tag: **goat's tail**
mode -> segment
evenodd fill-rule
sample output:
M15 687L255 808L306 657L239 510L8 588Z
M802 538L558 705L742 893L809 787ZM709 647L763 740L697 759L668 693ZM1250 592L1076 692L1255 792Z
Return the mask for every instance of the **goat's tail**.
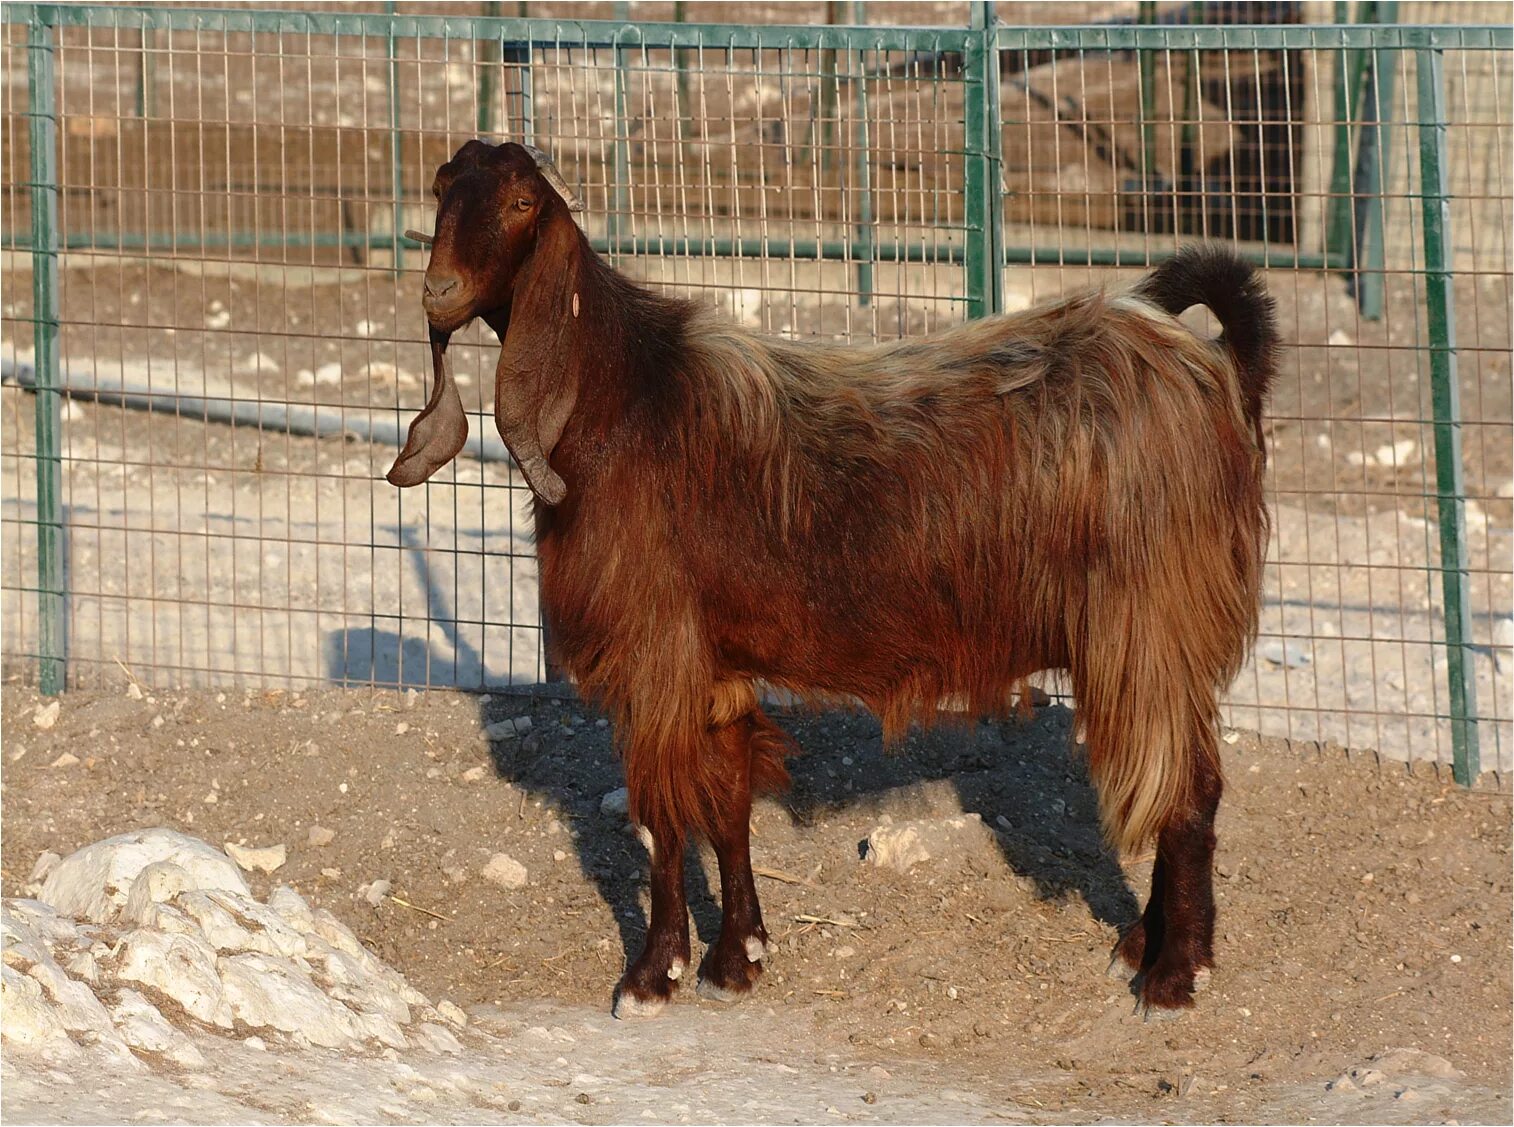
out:
M1227 346L1237 369L1244 412L1252 428L1259 428L1263 406L1275 377L1279 340L1275 324L1274 301L1266 291L1257 270L1230 249L1217 244L1189 245L1158 267L1137 286L1135 293L1175 317L1194 305L1203 304L1213 312L1223 326L1223 343Z

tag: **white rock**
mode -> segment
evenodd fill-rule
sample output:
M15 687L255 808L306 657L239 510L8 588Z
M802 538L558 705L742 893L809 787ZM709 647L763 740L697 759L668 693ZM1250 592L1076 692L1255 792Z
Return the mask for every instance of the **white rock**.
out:
M1505 499L1514 498L1514 478L1500 484L1497 489L1497 497Z
M121 914L123 921L147 927L155 915L149 911L152 906L170 901L181 892L195 887L193 878L185 868L171 861L156 861L144 867L133 880Z
M53 762L49 764L49 768L65 768L77 765L80 761L78 757L70 752L65 752L56 758Z
M232 318L229 310L222 309L207 316L206 323L207 328L214 330L221 330L226 328L230 325Z
M60 714L61 708L61 701L56 698L49 702L38 704L33 715L33 723L38 729L49 730L54 726Z
M1330 334L1328 338L1328 343L1330 346L1341 347L1352 345L1354 341L1351 335L1341 328L1335 328Z
M5 1042L38 1049L45 1049L58 1056L76 1056L79 1052L56 1013L43 997L41 985L35 980L6 964L0 966L0 1001L3 1005L4 1021L0 1023L0 1036Z
M341 383L342 377L342 368L340 362L331 362L320 366L313 372L313 383L319 385L337 385Z
M169 934L155 929L140 928L125 934L120 943L121 961L116 971L118 978L152 987L179 1003L189 1014L209 1024L230 1028L233 1016L218 970L215 951L205 939L197 936Z
M875 828L867 838L864 858L868 863L878 867L890 868L902 873L907 872L916 864L930 860L931 854L922 841L918 828L910 825Z
M935 819L924 819L876 826L870 833L864 844L863 859L866 863L906 873L915 865L938 856L958 854L971 847L992 847L995 838L977 813Z
M299 975L286 963L253 953L221 958L219 965L227 1005L236 1020L252 1028L273 1028L289 1033L299 1033L313 1044L331 1048L345 1048L361 1042L362 1036L351 1011L325 994L306 977Z
M1302 668L1312 663L1312 656L1307 647L1291 640L1271 639L1258 646L1256 652L1263 659L1275 665L1286 668Z
M1359 450L1351 450L1346 453L1345 457L1348 464L1356 467L1377 465L1377 461L1374 455L1367 454Z
M132 882L145 867L156 861L170 861L187 871L193 888L217 888L250 896L250 891L236 866L223 854L195 838L164 828L153 828L111 838L89 845L62 860L47 878L39 898L62 914L102 923L109 922L126 903Z
M277 375L280 370L279 364L271 357L261 352L245 358L237 365L240 371L256 374L265 373Z
M629 809L629 793L627 788L623 787L609 792L602 797L600 804L600 812L607 816L627 816Z
M528 876L527 871L523 865L505 853L495 853L481 871L483 878L506 889L519 889L527 883Z
M183 1067L192 1068L204 1067L204 1057L191 1041L164 1018L160 1011L134 989L121 989L118 1002L110 1009L118 1031L127 1044L134 1048L164 1056Z
M307 840L312 847L324 847L329 845L334 841L336 834L334 830L318 825L312 825L308 831Z
M245 871L260 871L272 874L287 861L287 847L282 843L259 848L241 846L234 843L226 843L225 851L238 866Z
M293 889L286 886L278 886L268 897L267 906L301 933L308 936L316 934L315 923L312 911L306 901Z
M437 1011L442 1017L453 1025L459 1028L465 1027L467 1020L466 1014L459 1006L447 999L443 999L437 1003Z
M30 882L38 882L45 881L61 861L61 857L56 853L49 851L44 851L39 856L33 867L29 878Z
M315 374L309 369L301 368L295 372L295 382L301 386L314 386L315 382Z
M1375 452L1375 460L1379 465L1405 467L1418 463L1417 442L1410 437L1397 442L1380 446Z
M445 1027L429 1022L420 1024L412 1036L418 1047L434 1053L462 1053L462 1046L453 1033Z
M363 337L369 337L373 335L377 332L379 327L372 321L364 319L357 322L354 328L357 335Z
M389 893L392 886L390 881L381 879L360 886L358 890L359 894L366 902L375 907L379 905Z

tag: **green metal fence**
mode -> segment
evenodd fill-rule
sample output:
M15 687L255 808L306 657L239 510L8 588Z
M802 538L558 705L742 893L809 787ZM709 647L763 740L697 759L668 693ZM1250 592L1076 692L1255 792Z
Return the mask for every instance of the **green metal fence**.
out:
M1509 27L1401 25L1395 4L1335 5L1338 25L1158 23L1154 6L1132 4L1128 24L1013 28L976 3L967 26L887 27L852 25L786 26L28 4L5 6L3 134L3 643L7 677L35 677L47 693L132 675L177 684L349 682L487 687L545 679L526 495L500 443L477 438L452 478L403 497L380 480L397 435L423 398L422 251L400 233L427 224L431 170L469 135L521 138L550 149L591 204L584 224L596 247L627 272L776 333L829 339L884 340L1019 308L1082 284L1122 285L1184 240L1222 238L1265 267L1290 347L1269 424L1276 523L1258 654L1230 692L1231 722L1267 732L1450 762L1463 782L1510 759L1511 513L1509 88L1513 40ZM488 338L473 329L454 349L481 435L490 409Z

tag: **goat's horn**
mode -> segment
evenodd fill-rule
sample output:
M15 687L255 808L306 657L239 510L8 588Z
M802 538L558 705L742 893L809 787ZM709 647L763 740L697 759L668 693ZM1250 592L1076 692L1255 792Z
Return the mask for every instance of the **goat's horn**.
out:
M404 233L405 237L425 246L429 246L433 244L434 240L432 236L416 230L408 229Z
M585 204L568 186L549 155L542 150L530 145L521 145L531 155L543 177L565 202L571 212L581 212L586 210Z

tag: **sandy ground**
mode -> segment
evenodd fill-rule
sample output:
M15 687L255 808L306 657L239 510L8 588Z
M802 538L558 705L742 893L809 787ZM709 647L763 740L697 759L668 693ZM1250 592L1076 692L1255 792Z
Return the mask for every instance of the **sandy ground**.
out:
M159 1077L151 1089L66 1088L7 1073L7 1119L27 1108L70 1121L150 1106L165 1120L210 1117L318 1120L361 1117L348 1078L369 1075L388 1092L427 1086L440 1104L401 1098L384 1118L491 1118L513 1098L540 1120L827 1118L894 1120L1507 1121L1510 1113L1510 823L1508 790L1457 789L1441 772L1239 733L1224 746L1229 787L1218 826L1219 970L1193 1013L1156 1025L1136 1019L1128 986L1102 975L1119 927L1135 916L1150 873L1150 856L1117 860L1100 845L1084 769L1067 751L1069 714L1053 705L1029 720L914 736L902 756L883 757L876 723L866 716L800 713L783 719L804 747L792 795L754 811L755 854L774 953L755 996L730 1010L687 996L661 1021L627 1027L606 1017L611 987L646 926L645 853L621 816L600 806L620 782L607 730L579 703L443 692L137 693L123 679L111 691L67 693L53 728L39 730L28 690L11 685L5 698L4 893L24 896L33 859L133 828L167 824L215 843L288 844L288 864L252 885L261 898L276 879L332 911L430 998L448 997L475 1013L473 1082L413 1061L368 1063L292 1053L275 1083L248 1079L241 1044L217 1045L209 1078ZM915 820L938 827L947 844L905 875L859 862L859 843L881 824ZM700 853L690 883L697 937L708 943L717 925L712 859ZM525 886L507 891L480 874L500 851L526 868ZM526 737L490 742L482 724L527 715L534 721ZM1343 1073L1377 1067L1388 1078L1366 1087L1334 1084ZM1394 1047L1434 1054L1449 1066L1405 1056L1369 1063ZM382 879L391 889L374 907L360 894ZM329 845L310 845L314 826L334 832Z

